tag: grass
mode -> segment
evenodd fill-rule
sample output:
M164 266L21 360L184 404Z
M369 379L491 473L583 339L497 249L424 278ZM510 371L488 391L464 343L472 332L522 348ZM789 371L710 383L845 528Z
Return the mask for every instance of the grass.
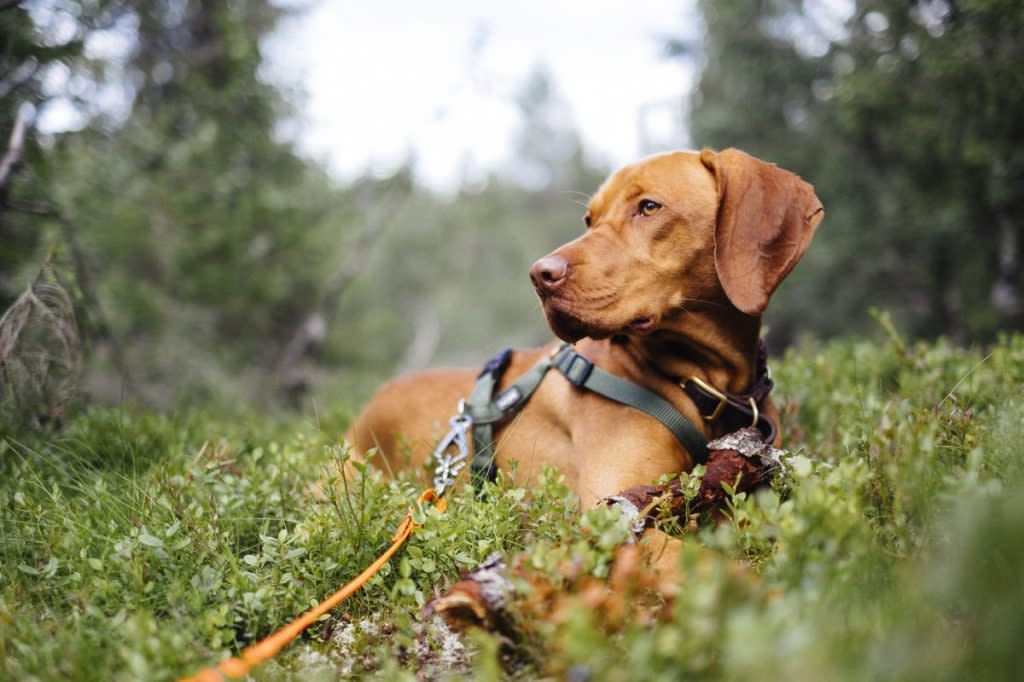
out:
M419 614L423 601L494 551L517 556L556 583L567 561L588 575L605 576L624 530L613 514L599 510L581 517L556 471L546 471L536 488L516 487L513 474L482 501L460 490L445 513L419 512L423 526L393 563L359 593L274 661L256 670L255 679L405 678L474 676L480 679L562 677L578 680L707 679L1012 679L1024 663L1024 486L1024 337L1015 335L983 350L962 350L942 341L908 347L847 341L803 346L775 366L789 447L790 477L755 496L734 497L730 523L706 526L686 538L687 583L663 620L653 623L628 617L626 625L608 629L582 599L574 601L552 622L523 623L527 638L512 655L488 634L455 635ZM229 423L207 415L168 416L94 409L49 439L0 441L0 679L165 680L194 671L266 634L344 583L384 548L407 505L427 480L423 471L382 482L369 468L330 499L311 499L310 486L340 455L341 424L267 423L254 417ZM736 572L737 559L750 568L746 575Z

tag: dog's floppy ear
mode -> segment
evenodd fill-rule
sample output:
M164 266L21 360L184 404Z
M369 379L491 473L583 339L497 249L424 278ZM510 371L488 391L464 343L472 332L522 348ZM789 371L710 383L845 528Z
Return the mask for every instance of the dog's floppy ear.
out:
M751 315L761 314L773 292L801 258L823 216L823 208L811 185L794 174L754 158L735 148L717 154L709 150L701 151L700 160L715 175L718 191L718 208L715 238L715 266L726 295L739 310Z

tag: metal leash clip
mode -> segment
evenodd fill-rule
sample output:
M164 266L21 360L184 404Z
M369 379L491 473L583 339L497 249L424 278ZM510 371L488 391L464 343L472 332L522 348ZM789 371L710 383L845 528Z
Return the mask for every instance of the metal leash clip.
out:
M452 485L466 464L468 455L468 444L466 435L472 424L472 418L464 413L464 401L460 401L458 414L450 419L450 429L444 438L439 442L432 455L435 465L434 489L439 498Z

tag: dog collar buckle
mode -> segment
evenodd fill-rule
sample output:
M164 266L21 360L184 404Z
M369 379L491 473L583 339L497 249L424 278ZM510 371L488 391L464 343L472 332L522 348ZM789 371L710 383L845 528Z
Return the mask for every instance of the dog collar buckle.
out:
M702 416L705 421L714 421L718 418L729 403L727 396L717 389L695 376L691 376L688 381L692 382L705 392L718 400L718 402L711 414Z

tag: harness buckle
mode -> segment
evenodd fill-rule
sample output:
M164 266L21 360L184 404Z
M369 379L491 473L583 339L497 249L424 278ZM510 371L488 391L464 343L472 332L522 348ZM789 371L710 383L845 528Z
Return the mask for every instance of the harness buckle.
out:
M564 369L560 368L564 376L577 388L584 388L586 382L593 370L594 364L583 356L573 352L569 357L570 359Z
M695 376L691 376L689 380L696 384L700 388L719 401L715 408L710 415L701 415L705 421L713 421L718 418L729 403L727 396L717 389Z

